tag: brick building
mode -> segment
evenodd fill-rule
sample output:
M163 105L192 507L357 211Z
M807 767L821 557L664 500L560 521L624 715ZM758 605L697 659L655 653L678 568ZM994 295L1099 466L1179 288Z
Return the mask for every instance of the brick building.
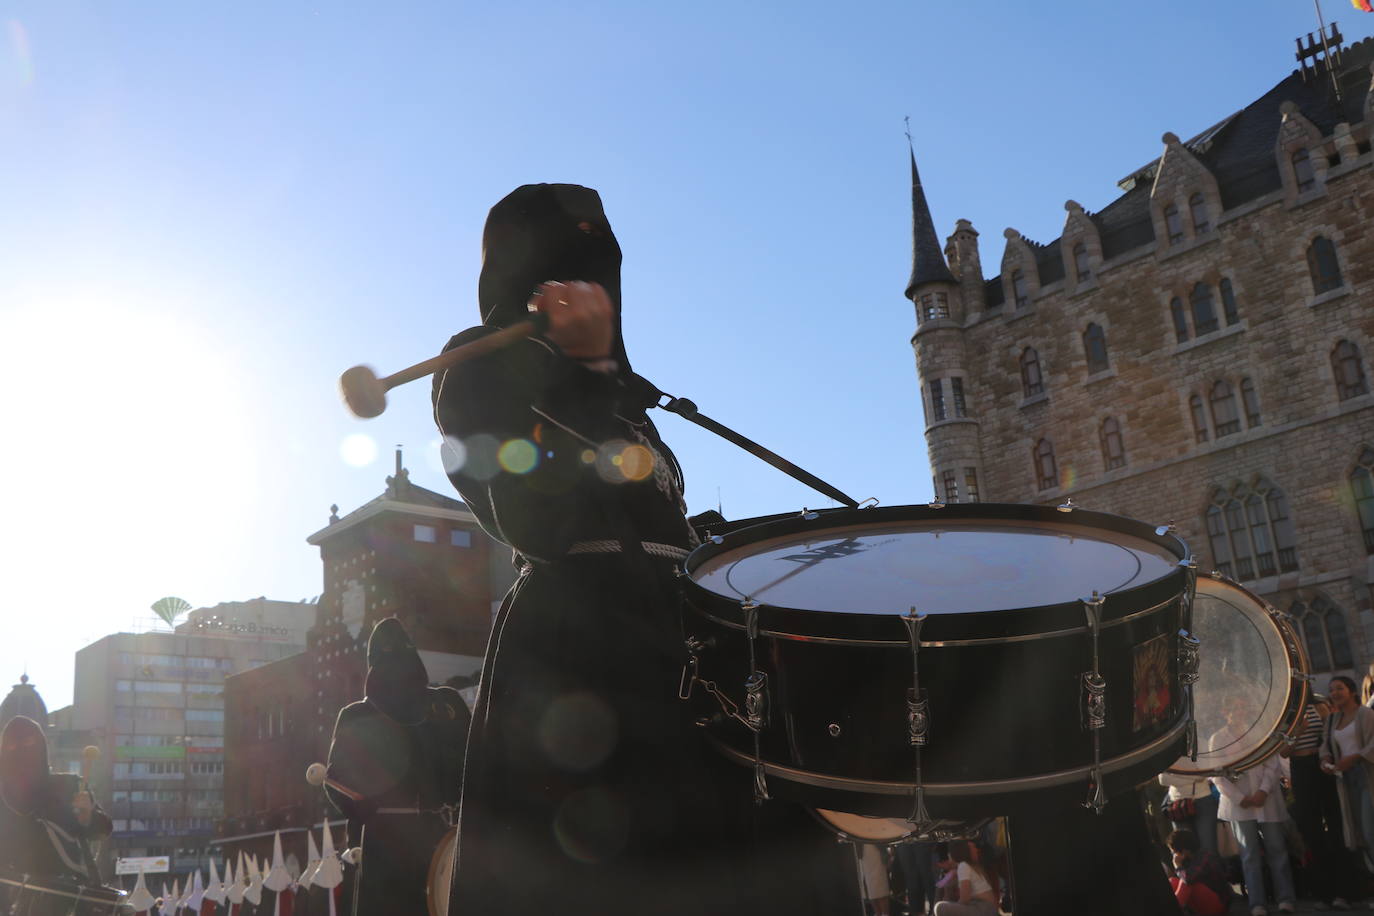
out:
M281 830L285 856L303 865L306 860L305 830L337 816L320 789L309 785L303 776L310 763L326 760L335 719L340 707L363 697L366 643L377 620L398 616L415 643L433 683L466 684L479 671L495 608L514 578L510 550L488 538L464 503L412 484L398 454L396 470L381 495L341 518L333 506L328 525L307 539L320 548L324 583L303 653L231 678L227 684L225 812L217 843L226 859L241 850L261 856L271 854L273 832Z
M1316 672L1363 671L1374 652L1374 384L1374 250L1373 39L1325 55L1310 41L1299 68L1255 101L1186 142L1166 132L1160 157L1121 180L1122 195L1095 214L1069 200L1062 237L1042 245L1007 228L996 275L984 278L977 231L962 219L941 248L912 157L914 265L906 295L916 306L915 352L936 494L945 501L1065 502L1160 523L1172 520L1204 569L1219 569L1298 619Z

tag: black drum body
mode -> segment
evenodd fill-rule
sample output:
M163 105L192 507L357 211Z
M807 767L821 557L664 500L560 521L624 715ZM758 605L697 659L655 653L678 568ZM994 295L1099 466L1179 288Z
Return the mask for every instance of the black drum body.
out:
M1189 630L1194 571L1186 546L1171 534L1121 517L1024 505L970 504L824 511L734 529L696 550L685 563L686 622L708 736L726 756L755 769L757 788L825 809L913 821L966 820L1014 813L1024 801L1057 792L1078 802L1097 802L1155 776L1182 754L1190 713L1180 669L1181 631Z
M27 876L0 872L0 899L7 907L2 911L7 916L109 916L130 911L125 902L127 894L120 889L101 886L85 886L55 878Z

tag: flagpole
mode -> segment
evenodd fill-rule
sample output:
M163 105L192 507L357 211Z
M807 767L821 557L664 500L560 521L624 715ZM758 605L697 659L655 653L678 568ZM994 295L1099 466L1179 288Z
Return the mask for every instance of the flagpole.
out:
M1321 38L1325 63L1335 96L1338 104L1342 101L1340 86L1332 60L1323 16L1320 5L1320 0L1313 0L1319 24L1319 33Z

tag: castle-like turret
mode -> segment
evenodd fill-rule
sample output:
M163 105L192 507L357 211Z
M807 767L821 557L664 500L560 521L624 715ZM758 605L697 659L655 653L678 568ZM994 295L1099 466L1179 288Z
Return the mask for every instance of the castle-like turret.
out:
M977 249L977 233L967 221L961 221L948 247L958 278L942 254L912 149L911 160L913 235L912 273L904 295L915 304L917 328L912 340L925 410L926 432L936 498L944 502L978 501L982 465L979 428L967 376L964 327L969 318L983 311L981 270Z

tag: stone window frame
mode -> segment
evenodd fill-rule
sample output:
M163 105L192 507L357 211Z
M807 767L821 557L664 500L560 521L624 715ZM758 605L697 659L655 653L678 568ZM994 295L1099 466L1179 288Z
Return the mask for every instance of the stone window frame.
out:
M1296 595L1289 606L1288 612L1308 651L1309 661L1314 672L1323 673L1352 668L1354 664L1353 652L1349 636L1349 629L1344 611L1333 601L1318 590L1308 601ZM1333 639L1333 632L1339 638ZM1342 647L1344 652L1337 652Z
M1316 170L1310 146L1304 145L1298 147L1289 153L1289 165L1292 171L1294 187L1299 196L1305 195L1316 189L1318 181Z
M1187 407L1193 430L1195 444L1204 444L1210 440L1210 424L1204 401L1201 395L1196 392L1191 392L1187 399Z
M1183 225L1181 210L1175 201L1170 201L1161 209L1166 233L1167 244L1172 247L1182 244L1186 239L1186 234Z
M1111 367L1110 354L1105 330L1102 324L1096 321L1090 321L1080 336L1085 358L1088 375L1093 376L1109 371ZM1099 351L1100 359L1094 359L1094 351Z
M1024 312L1029 308L1031 301L1028 283L1024 269L1019 266L1013 269L1009 280L1012 292L1013 312Z
M1126 466L1127 462L1123 436L1120 422L1115 416L1108 416L1102 420L1099 426L1099 439L1102 452L1104 470L1109 471Z
M976 466L964 466L964 484L966 497L966 501L972 503L976 503L980 501L977 471Z
M1263 425L1263 416L1256 384L1251 376L1243 376L1240 383L1239 389L1241 412L1245 419L1247 430Z
M1369 374L1365 367L1362 353L1359 345L1346 336L1338 340L1331 349L1329 356L1333 382L1335 386L1338 401L1343 401L1369 394L1370 389ZM1353 365L1353 377L1347 381L1345 377Z
M1189 315L1192 322L1194 339L1205 337L1214 333L1221 329L1221 323L1217 311L1212 286L1204 280L1198 280L1190 289L1188 297ZM1204 320L1200 313L1202 306L1210 312L1210 318Z
M1086 241L1079 239L1072 244L1071 253L1075 277L1078 284L1083 284L1091 282L1095 276L1091 265L1090 255Z
M1047 393L1044 369L1035 346L1026 345L1022 350L1018 360L1024 400ZM1032 382L1029 370L1034 369L1035 378Z
M1209 269L1190 282L1181 280L1167 291L1166 320L1174 336L1174 345L1177 351L1232 333L1240 333L1247 326L1240 313L1239 300L1244 296L1238 290L1241 286L1232 274L1218 269ZM1200 303L1198 295L1200 289L1206 297L1202 300L1211 313L1212 322L1208 330L1199 332L1197 310Z
M1058 488L1058 472L1053 443L1048 437L1040 437L1031 449L1032 467L1037 490L1041 492Z
M1308 276L1312 289L1312 294L1317 297L1332 293L1346 286L1345 273L1342 269L1340 250L1336 243L1327 234L1320 232L1312 236L1305 248ZM1330 259L1323 258L1323 252L1317 249L1324 242ZM1327 270L1334 269L1334 275Z
M927 379L927 406L930 424L937 423L948 419L948 413L944 396L944 378L938 376Z
M950 384L950 397L949 402L953 419L963 419L968 417L967 394L965 386L966 378L960 373L953 373L948 376Z
M1214 487L1203 513L1203 523L1214 568L1230 578L1244 582L1299 570L1296 529L1286 494L1266 477L1257 476L1248 483L1237 482L1227 488Z
M944 494L944 500L947 504L959 502L959 492L957 471L948 468L941 471Z
M1299 206L1325 195L1327 190L1328 161L1327 142L1317 127L1301 112L1296 104L1290 100L1280 104L1280 123L1275 150L1276 163L1282 180L1287 207ZM1305 161L1311 168L1311 183L1299 176L1297 154L1305 149L1308 155Z
M1208 386L1206 398L1215 439L1219 441L1223 438L1242 432L1241 411L1235 387L1226 378L1217 378Z
M1346 476L1346 482L1349 487L1355 514L1356 523L1360 527L1364 545L1367 553L1374 555L1374 445L1364 444L1356 460L1351 466Z
M1211 218L1210 205L1205 194L1200 190L1192 192L1187 200L1194 238L1200 237L1211 232L1216 222Z

